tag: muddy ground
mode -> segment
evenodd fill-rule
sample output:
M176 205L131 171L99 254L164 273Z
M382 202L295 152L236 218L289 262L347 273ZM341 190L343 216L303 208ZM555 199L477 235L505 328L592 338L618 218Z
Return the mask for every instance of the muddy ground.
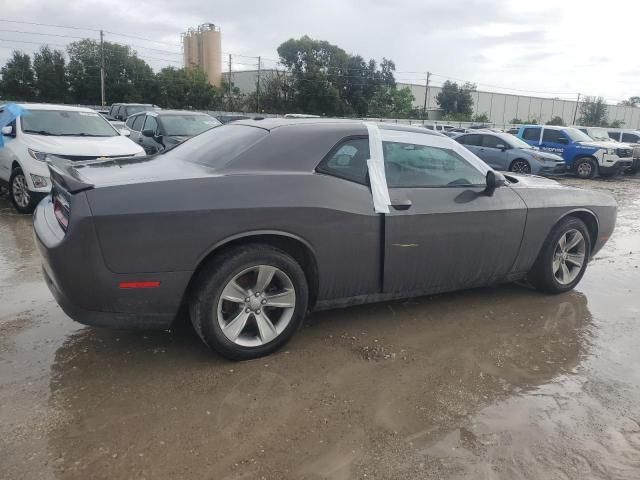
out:
M32 236L30 217L16 215L5 200L0 199L0 479L44 478L251 479L396 479L433 478L488 479L640 479L640 177L585 182L567 178L563 182L611 191L620 203L617 231L594 260L575 292L550 297L518 286L505 286L325 312L313 316L283 352L255 361L233 364L209 352L189 328L173 332L127 333L84 327L69 320L57 306L41 278Z

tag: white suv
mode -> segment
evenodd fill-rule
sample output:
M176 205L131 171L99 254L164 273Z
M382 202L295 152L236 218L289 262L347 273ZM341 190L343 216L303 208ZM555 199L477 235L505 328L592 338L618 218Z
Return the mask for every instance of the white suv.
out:
M37 204L51 189L51 182L46 162L46 155L51 154L73 161L83 161L106 157L123 157L144 155L143 149L121 134L103 117L93 110L87 108L45 104L21 104L24 113L8 126L1 128L4 139L4 147L0 149L0 184L4 184L9 190L9 195L16 210L21 213L31 213ZM0 113L4 109L0 105Z

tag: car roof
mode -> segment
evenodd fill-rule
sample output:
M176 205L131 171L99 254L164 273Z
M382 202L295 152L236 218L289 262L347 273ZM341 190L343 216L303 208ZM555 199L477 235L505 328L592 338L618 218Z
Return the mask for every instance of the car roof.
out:
M84 107L66 105L56 104L34 103L18 103L19 106L26 110L53 110L58 111L62 110L67 111L73 111L84 112L97 113L96 111L90 108Z
M178 115L189 115L206 116L210 116L207 114L202 112L186 110L161 110L157 111L152 111L140 112L152 116L157 116Z
M112 106L149 106L153 107L154 106L153 104L143 103L113 103Z
M237 125L242 125L255 127L270 131L278 128L302 126L321 129L326 127L338 125L359 127L363 125L364 120L354 119L307 118L263 118L265 119L242 120L237 120L232 124ZM380 122L374 122L380 129L406 131L437 136L443 136L439 132L431 131L420 126L416 126L401 124L395 124Z

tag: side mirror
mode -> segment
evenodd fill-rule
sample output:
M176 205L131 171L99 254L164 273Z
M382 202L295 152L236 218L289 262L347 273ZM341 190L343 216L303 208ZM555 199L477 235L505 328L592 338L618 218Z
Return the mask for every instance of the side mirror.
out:
M2 135L7 136L14 136L13 127L9 125L10 126L6 126L2 127Z
M141 134L146 137L150 137L151 138L155 136L155 131L151 129L146 129L141 131Z
M507 148L506 145L502 144L497 144L496 147L497 148L503 151L503 152L506 151Z
M122 136L129 137L131 133L130 130L129 130L125 128L122 128L118 130Z
M503 187L506 183L506 178L501 174L492 170L489 170L486 175L486 185L485 194L488 196L492 196L496 188Z

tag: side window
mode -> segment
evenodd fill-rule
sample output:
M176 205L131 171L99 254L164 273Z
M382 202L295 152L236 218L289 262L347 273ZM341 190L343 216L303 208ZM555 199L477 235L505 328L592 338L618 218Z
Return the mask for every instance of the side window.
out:
M498 145L506 146L506 142L498 137L491 135L482 135L482 146L489 148L495 148L495 149L499 148Z
M622 142L627 143L638 143L639 137L638 135L630 133L623 133L622 136Z
M559 143L562 141L559 139L566 139L566 136L561 131L552 129L545 129L543 135L543 141L553 143Z
M126 127L131 130L132 128L133 130L133 124L136 117L129 117L126 122Z
M478 146L480 145L481 135L475 134L468 134L470 135L465 135L457 139L461 144L466 145L474 146Z
M370 158L369 141L367 137L360 137L345 140L334 148L325 158L318 167L318 171L359 183L366 184L367 174L368 169L366 161Z
M610 138L616 141L620 141L621 136L621 132L612 131L608 131L608 134Z
M158 128L158 124L156 118L152 116L148 115L150 116L146 116L146 120L144 125L143 130L151 130L154 132L156 132Z
M392 188L413 187L440 187L466 185L485 185L485 176L461 156L453 150L429 146L395 142L383 142L384 160L388 186Z
M540 137L540 128L525 128L523 134L523 138L526 140L535 141L539 141Z
M123 112L123 107L121 106L116 106L114 112L114 118L119 119L119 114L120 116Z
M132 129L136 131L140 131L142 130L142 126L144 122L145 115L138 115L134 117L134 120L132 125Z

